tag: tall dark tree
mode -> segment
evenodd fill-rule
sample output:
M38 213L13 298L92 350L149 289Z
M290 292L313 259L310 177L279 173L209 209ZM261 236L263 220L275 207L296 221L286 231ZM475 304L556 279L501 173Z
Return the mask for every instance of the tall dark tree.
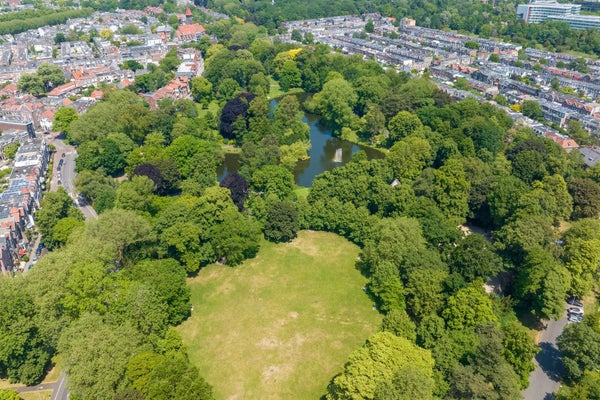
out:
M230 195L232 200L237 207L240 212L244 209L244 204L248 197L248 184L245 178L240 175L236 172L228 174L221 182L219 186L226 188L230 190Z
M156 192L162 192L163 188L163 180L161 172L157 167L149 163L144 163L137 166L134 170L134 175L145 176L152 180L153 183L155 184Z
M223 136L228 139L235 139L239 140L242 138L238 137L239 132L235 132L240 130L236 124L240 118L244 126L247 127L247 115L250 104L250 102L254 99L255 95L248 93L241 93L227 102L223 108L221 114L220 131Z

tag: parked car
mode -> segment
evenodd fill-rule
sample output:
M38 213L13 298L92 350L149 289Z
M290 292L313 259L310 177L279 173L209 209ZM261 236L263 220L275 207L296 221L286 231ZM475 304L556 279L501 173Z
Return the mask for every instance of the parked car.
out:
M568 320L570 322L579 322L583 321L583 315L577 315L571 314L573 315L569 315Z
M58 185L62 185L62 181L59 179L57 182Z
M567 310L569 315L579 315L583 316L584 312L583 309L574 307L572 307Z
M578 307L583 307L583 303L582 303L579 301L574 297L571 298L567 300L567 304L572 305Z
M64 158L65 157L65 153L62 153L61 156L62 157ZM61 159L61 161L62 161L62 160Z

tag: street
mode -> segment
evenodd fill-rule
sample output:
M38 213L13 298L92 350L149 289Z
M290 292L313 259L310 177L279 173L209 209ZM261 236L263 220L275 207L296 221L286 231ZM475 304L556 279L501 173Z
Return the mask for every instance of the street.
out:
M529 381L529 387L522 392L524 400L550 400L555 398L555 395L559 388L562 377L562 373L563 369L559 351L556 344L557 340L567 323L567 316L566 313L558 320L550 320L546 329L542 331L539 344L540 352L536 355L535 360L536 369L531 373Z
M53 168L52 179L50 185L50 191L56 191L62 185L75 201L77 198L77 193L74 182L76 177L75 166L75 160L77 156L77 152L74 147L66 144L56 136L50 136L48 139L48 143L54 145L56 150L53 156L54 163ZM91 205L80 206L77 202L77 207L81 210L86 220L92 218L97 218L97 214ZM58 166L61 159L64 161L60 171L58 171Z
M52 393L51 400L68 400L69 398L69 394L67 389L66 380L66 376L64 372L62 372L58 380L55 384L56 386L52 389L54 389Z

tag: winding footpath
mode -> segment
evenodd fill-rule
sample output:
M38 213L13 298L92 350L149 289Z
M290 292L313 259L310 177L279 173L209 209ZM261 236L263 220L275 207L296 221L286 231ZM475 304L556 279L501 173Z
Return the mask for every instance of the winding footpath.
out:
M531 373L529 380L529 387L522 392L524 400L551 400L555 398L555 394L558 390L561 382L563 369L559 351L557 347L557 339L560 335L567 324L567 318L566 313L558 320L550 320L546 329L542 331L538 345L541 348L534 361L537 368Z

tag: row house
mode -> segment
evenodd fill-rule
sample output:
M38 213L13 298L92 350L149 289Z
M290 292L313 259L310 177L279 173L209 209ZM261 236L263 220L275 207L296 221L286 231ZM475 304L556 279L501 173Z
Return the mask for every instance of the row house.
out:
M562 106L560 103L550 102L542 99L538 99L538 102L541 106L543 114L545 120L550 121L555 123L561 127L566 127L567 123L569 119L572 115L578 114Z
M72 81L56 87L47 93L47 97L52 98L62 98L67 97L75 93L78 88L75 82Z
M591 134L595 136L600 136L600 119L585 115L582 115L577 118L576 119L581 122L582 127Z
M549 101L556 102L567 108L571 109L581 114L591 116L591 115L600 114L600 104L595 102L587 102L580 99L576 97L552 91L548 92L542 93L541 97Z
M41 101L30 95L26 95L18 98L10 98L4 101L0 102L0 119L18 121L32 121L34 126L39 126L40 117L44 109L43 103Z
M568 136L559 133L555 131L548 131L543 135L547 138L552 140L567 152L570 152L575 149L580 148L576 141Z
M198 41L205 33L205 28L199 24L196 23L188 25L180 25L175 32L175 35L179 43L186 43Z
M13 271L21 257L26 254L30 244L27 238L26 231L34 226L33 213L38 210L44 187L44 178L49 160L48 146L43 138L31 138L28 134L28 139L23 141L15 157L14 167L9 178L8 188L0 196L0 269L4 273Z
M165 86L153 93L144 94L143 96L149 104L152 109L158 109L158 102L163 99L168 98L175 100L190 98L189 78L182 76L176 76Z
M183 62L179 66L176 75L179 76L185 76L191 79L193 77L202 75L204 71L204 62L203 58L201 54L198 50L192 49L183 49L179 51L179 55Z

